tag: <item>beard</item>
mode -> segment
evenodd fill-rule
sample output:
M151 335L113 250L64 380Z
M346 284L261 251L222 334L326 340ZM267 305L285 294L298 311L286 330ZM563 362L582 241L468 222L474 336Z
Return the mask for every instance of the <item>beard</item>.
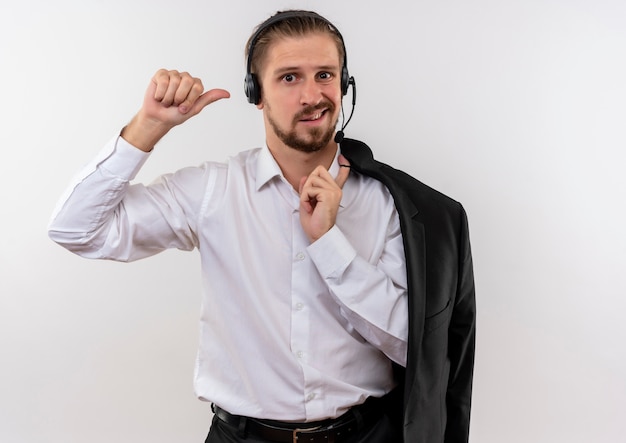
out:
M335 109L335 105L329 102L323 102L315 106L310 106L304 109L296 115L289 130L283 130L268 112L268 120L274 132L281 141L287 146L295 150L308 153L317 152L327 146L334 135L336 126L338 121L338 117L326 128L323 127L309 128L307 132L306 136L299 135L296 130L297 123L305 116L315 114L317 110L326 109L325 113L332 115Z

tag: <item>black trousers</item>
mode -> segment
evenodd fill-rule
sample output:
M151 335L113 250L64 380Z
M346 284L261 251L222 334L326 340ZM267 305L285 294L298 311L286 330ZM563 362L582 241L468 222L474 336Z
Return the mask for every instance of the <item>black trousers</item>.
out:
M383 415L377 422L368 424L345 443L402 443L402 438L397 428L393 426L387 415ZM252 436L245 438L240 437L237 429L214 416L211 428L207 437L204 443L272 443L265 440L261 440Z

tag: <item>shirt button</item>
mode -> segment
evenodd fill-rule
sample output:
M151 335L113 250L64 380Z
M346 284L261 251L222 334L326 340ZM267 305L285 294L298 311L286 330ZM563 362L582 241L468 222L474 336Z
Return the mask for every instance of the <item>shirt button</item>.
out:
M302 359L304 355L304 352L302 351L298 351L296 354L298 358L298 359Z
M307 396L306 400L309 401L313 400L316 396L316 394L315 393L311 393Z
M299 252L296 256L296 260L301 261L305 259L305 254L303 252Z
M298 311L301 311L303 309L304 305L304 304L300 302L295 305L295 309Z

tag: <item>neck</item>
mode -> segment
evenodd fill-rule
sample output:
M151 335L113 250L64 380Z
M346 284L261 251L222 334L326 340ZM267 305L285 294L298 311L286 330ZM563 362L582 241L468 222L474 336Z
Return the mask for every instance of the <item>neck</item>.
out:
M292 186L298 192L301 178L306 177L318 166L323 166L329 169L336 154L337 149L337 145L333 140L325 147L319 151L315 152L302 152L286 146L280 141L272 143L268 140L268 146L271 153L278 164L285 178Z

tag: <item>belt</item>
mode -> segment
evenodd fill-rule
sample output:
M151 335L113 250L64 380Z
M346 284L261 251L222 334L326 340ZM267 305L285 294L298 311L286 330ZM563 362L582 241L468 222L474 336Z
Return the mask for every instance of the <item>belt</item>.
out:
M212 405L213 412L217 418L238 430L241 436L251 435L267 441L289 443L339 443L346 440L365 427L375 424L384 413L381 399L370 398L364 404L354 407L338 418L319 422L301 423L282 422L270 420L264 420L248 417L233 415L215 405Z

